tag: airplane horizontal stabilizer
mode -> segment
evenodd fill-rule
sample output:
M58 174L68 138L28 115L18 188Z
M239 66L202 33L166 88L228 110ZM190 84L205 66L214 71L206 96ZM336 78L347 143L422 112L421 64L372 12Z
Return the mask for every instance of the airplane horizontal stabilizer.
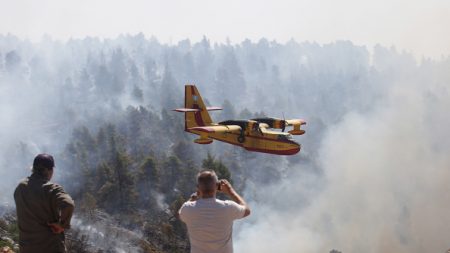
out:
M195 127L189 128L186 130L194 131L198 131L210 133L229 133L237 131L237 132L241 130L241 127L237 125L223 125L219 126L215 125L217 126L209 126Z
M196 112L201 111L200 109L186 108L176 108L178 109L174 109L173 111L182 112Z
M285 120L288 126L289 125L304 125L307 123L302 119L287 119L289 120Z
M222 108L220 107L207 107L207 111L213 111L218 110L222 110Z
M197 112L201 111L201 109L191 108L176 108L178 109L174 109L173 111L182 112ZM206 107L207 111L211 111L222 110L222 108L220 107Z

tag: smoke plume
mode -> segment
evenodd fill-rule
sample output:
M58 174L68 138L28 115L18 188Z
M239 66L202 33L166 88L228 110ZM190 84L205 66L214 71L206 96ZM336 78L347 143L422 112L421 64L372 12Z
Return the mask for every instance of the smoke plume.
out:
M414 74L407 76L403 75L383 91L382 97L370 111L364 113L349 111L338 124L330 126L321 143L317 162L323 171L324 177L311 177L305 167L297 166L279 185L267 187L259 186L247 191L256 191L260 199L252 203L253 217L251 224L240 224L237 252L328 252L333 249L346 252L444 252L449 248L450 220L448 213L450 209L450 159L449 155L450 147L450 117L448 113L450 106L449 80L435 72L428 78L421 78Z

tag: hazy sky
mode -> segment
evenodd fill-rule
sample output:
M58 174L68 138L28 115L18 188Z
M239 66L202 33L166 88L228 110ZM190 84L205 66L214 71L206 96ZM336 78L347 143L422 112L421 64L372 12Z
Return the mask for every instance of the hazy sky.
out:
M387 46L395 45L397 48L412 51L419 57L423 55L438 58L443 54L450 55L450 0L375 0L371 1L355 0L221 0L131 0L124 1L104 0L0 0L0 34L10 33L37 41L41 38L43 34L48 34L57 39L79 38L87 36L114 37L121 33L137 34L142 31L147 37L154 35L161 41L175 43L181 39L188 38L197 42L204 34L213 41L223 42L227 37L233 42L241 42L245 37L255 41L263 37L283 42L293 38L298 41L316 41L320 43L326 43L341 39L350 40L357 44L372 46L377 43Z

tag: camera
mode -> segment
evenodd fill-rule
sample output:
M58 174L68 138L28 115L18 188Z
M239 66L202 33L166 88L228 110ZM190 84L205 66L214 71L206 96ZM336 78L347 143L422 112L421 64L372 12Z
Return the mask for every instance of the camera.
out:
M221 191L221 184L222 180L218 180L217 184L216 182L217 191Z
M220 181L216 183L217 189L219 192L221 189L221 182Z

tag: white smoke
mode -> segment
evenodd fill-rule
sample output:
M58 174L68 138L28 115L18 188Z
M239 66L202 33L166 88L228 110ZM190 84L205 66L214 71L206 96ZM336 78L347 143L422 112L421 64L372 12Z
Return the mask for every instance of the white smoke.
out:
M279 185L249 189L249 191L259 191L262 198L252 203L253 216L248 223L240 224L236 248L238 252L328 252L333 249L345 252L445 252L450 246L450 218L448 214L450 209L450 132L450 109L449 79L435 73L425 79L414 75L402 78L400 82L394 82L385 92L381 100L372 111L364 113L349 112L339 124L330 127L321 144L319 152L319 163L324 172L324 177L305 178L304 168L299 167Z
M239 223L236 248L238 252L327 252L333 249L349 252L443 252L450 247L447 237L450 228L448 186L450 140L448 132L450 128L449 59L415 65L410 55L397 53L392 49L375 48L372 58L373 66L369 66L369 54L365 48L353 46L351 42L340 42L323 46L309 43L280 45L262 40L257 44L246 43L248 49L235 51L246 79L249 99L233 99L234 108L241 111L246 105L253 111L263 109L271 116L292 115L309 118L306 135L298 138L303 146L301 155L284 160L266 155L247 154L241 161L243 170L258 174L259 182L265 182L272 177L280 177L282 181L271 185L261 185L254 178L246 180L246 198L250 199L253 213L247 221ZM0 199L2 205L13 206L12 193L19 179L27 175L33 158L39 151L55 154L58 178L65 171L58 156L64 149L74 126L85 125L97 116L114 119L114 107L101 100L83 96L81 100L76 96L80 83L79 71L86 67L92 75L86 85L91 85L97 71L90 69L105 57L109 59L116 45L130 51L137 50L142 57L165 58L157 56L174 49L149 41L138 51L134 45L141 43L138 37L101 43L95 39L62 44L46 42L34 45L6 38L7 45L1 45L2 57L14 50L22 60L15 65L0 64ZM215 85L213 77L218 67L229 68L234 65L219 62L220 55L231 52L214 49L212 56L202 58L197 44L192 49L197 66L212 64L208 71L201 72L197 78L204 78L202 91L214 93ZM246 56L251 49L266 62L268 71L255 69L255 59ZM182 86L186 74L177 67L178 57L169 61ZM96 230L80 221L81 230L98 234ZM166 209L163 195L158 195L156 201L160 208ZM125 93L117 98L123 105L131 103ZM130 53L137 65L142 67L143 59ZM327 126L328 131L325 137L321 137L321 124ZM217 98L210 101L221 103L224 97ZM164 60L159 60L158 66L164 66ZM216 55L216 62L207 60ZM159 73L149 78L160 78Z
M143 235L138 232L131 231L120 227L115 220L105 213L97 212L93 212L92 220L81 219L75 216L72 220L72 228L76 231L82 234L82 238L86 240L88 248L93 252L105 250L108 252L122 253L129 252L139 253L143 251L139 248L139 243L149 243L143 240Z

